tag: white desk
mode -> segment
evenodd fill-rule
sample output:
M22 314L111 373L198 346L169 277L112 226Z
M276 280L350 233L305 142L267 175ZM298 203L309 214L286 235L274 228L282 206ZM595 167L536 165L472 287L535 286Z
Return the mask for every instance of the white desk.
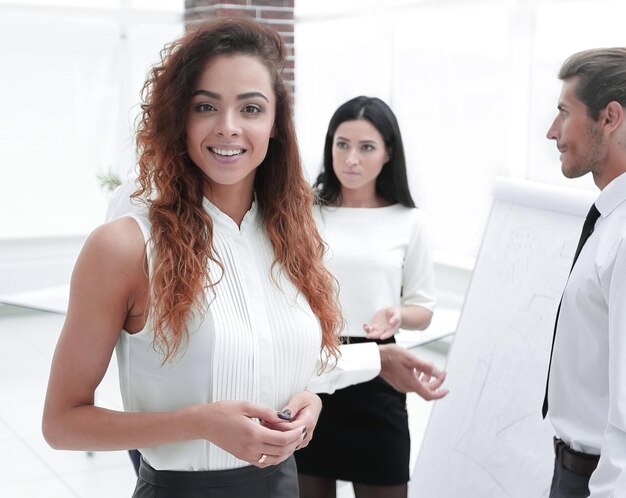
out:
M0 295L0 304L5 304L61 314L65 314L67 310L69 295L69 285L60 286L4 295Z

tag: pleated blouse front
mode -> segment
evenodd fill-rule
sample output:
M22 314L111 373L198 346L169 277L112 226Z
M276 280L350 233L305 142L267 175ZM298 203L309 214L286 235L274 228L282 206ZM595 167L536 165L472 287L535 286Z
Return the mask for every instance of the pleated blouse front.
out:
M320 323L304 297L276 266L272 274L273 248L261 225L261 216L255 202L240 226L205 199L204 207L213 220L213 239L214 253L223 266L223 270L214 262L209 262L209 275L215 286L205 294L205 313L195 313L189 325L189 342L173 362L162 365L162 356L153 347L153 331L148 325L137 334L121 333L116 348L124 410L144 412L175 410L190 405L226 400L245 400L280 410L294 393L305 389L316 370L321 341ZM236 468L249 465L205 440L196 440L139 449L151 466L160 470L219 470ZM149 238L150 224L145 213L131 215L141 228L147 243L149 263L151 259Z

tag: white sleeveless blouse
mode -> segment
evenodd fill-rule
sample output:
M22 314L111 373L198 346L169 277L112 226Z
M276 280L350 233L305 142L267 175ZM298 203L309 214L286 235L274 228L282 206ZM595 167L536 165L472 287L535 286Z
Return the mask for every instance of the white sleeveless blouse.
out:
M214 252L224 267L223 274L217 265L210 261L209 270L211 281L221 280L205 296L206 311L203 316L197 313L189 325L189 342L173 362L161 366L162 356L153 346L153 332L148 323L142 331L132 335L122 330L116 346L121 390L125 411L145 412L175 410L189 405L226 400L246 400L278 410L282 409L293 394L306 388L318 365L321 341L321 328L307 301L291 282L275 267L273 280L271 267L274 257L272 246L261 225L261 218L255 202L240 226L205 199L204 207L214 222L213 237ZM172 444L139 449L149 465L159 470L222 470L249 465L205 440L194 440ZM130 215L138 222L147 243L148 261L152 262L149 239L150 224L144 212Z

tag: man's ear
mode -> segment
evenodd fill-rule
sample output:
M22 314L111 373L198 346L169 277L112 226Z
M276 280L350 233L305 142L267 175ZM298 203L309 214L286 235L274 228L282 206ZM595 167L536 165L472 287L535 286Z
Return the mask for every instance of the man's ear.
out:
M601 126L605 132L610 133L614 131L620 127L624 120L624 109L620 103L616 101L610 101L601 113L599 120Z

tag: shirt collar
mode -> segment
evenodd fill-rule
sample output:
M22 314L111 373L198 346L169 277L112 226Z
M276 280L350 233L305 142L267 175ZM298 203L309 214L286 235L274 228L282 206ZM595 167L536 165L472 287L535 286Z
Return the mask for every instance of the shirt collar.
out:
M203 206L205 210L212 218L214 225L214 230L221 232L242 235L255 226L258 213L258 205L255 192L251 207L245 214L240 226L237 225L234 220L220 210L205 197L203 199Z
M608 217L612 211L616 209L621 204L626 201L626 171L611 181L600 193L595 203L598 210L603 218Z

